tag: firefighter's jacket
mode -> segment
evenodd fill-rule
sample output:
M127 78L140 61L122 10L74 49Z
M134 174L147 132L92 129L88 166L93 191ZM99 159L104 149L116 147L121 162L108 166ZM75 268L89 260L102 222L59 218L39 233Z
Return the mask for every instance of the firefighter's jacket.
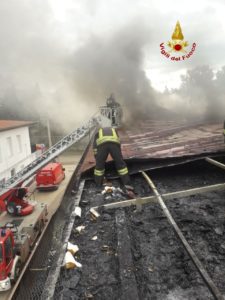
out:
M115 143L120 144L120 140L117 131L113 128L108 127L104 128L100 128L96 134L94 139L93 146L94 155L96 156L97 152L97 150L98 146L103 144L107 142L111 142Z
M107 158L108 154L110 154L114 160L118 175L119 175L122 181L123 185L128 185L130 181L129 175L128 173L128 169L124 160L123 159L120 144L119 136L114 128L100 128L95 136L93 146L96 160L96 164L94 172L95 182L97 186L101 186L102 184L105 171L105 162Z

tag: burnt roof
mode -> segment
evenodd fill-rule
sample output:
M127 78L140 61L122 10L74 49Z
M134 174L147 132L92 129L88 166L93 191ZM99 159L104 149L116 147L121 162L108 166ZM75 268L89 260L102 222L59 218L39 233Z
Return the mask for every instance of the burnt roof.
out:
M223 123L188 124L184 122L166 121L168 122L158 121L147 121L141 123L136 127L121 132L123 144L122 146L123 152L125 158L163 158L199 155L203 153L213 153L223 151L225 150L223 131Z
M223 132L223 123L192 123L173 121L156 121L146 120L134 125L127 129L120 129L119 133L121 141L123 156L125 160L138 159L155 159L159 160L164 159L172 159L184 157L194 158L200 156L206 156L210 154L218 154L225 153L225 148ZM95 161L92 150L90 146L81 167L81 173L91 168L95 165ZM109 156L108 161L113 160Z

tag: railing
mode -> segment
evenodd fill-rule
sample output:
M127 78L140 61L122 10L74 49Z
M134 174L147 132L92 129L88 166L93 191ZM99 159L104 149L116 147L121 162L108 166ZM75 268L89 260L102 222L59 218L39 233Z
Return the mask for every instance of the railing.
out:
M110 107L106 106L101 106L100 109L100 114L105 117L111 120L111 126L114 127L119 127L121 126L122 114L122 110L121 106Z

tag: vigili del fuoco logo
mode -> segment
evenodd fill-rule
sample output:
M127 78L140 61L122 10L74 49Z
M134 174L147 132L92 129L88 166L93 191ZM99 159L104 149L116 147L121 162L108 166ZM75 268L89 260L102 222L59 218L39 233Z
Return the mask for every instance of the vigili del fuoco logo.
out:
M161 54L167 58L168 58L173 61L183 61L191 57L193 54L196 48L196 43L192 43L191 49L189 46L189 42L185 41L179 21L177 21L174 32L173 32L172 36L172 40L170 42L169 40L167 44L161 43L160 46Z

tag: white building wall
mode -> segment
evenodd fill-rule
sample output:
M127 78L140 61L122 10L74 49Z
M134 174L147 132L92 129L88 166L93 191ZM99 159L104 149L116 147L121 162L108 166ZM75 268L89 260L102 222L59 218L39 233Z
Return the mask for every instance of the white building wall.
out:
M8 130L0 132L0 180L7 179L19 171L30 162L34 159L37 154L31 155L31 149L29 133L29 127L21 127L17 128Z

